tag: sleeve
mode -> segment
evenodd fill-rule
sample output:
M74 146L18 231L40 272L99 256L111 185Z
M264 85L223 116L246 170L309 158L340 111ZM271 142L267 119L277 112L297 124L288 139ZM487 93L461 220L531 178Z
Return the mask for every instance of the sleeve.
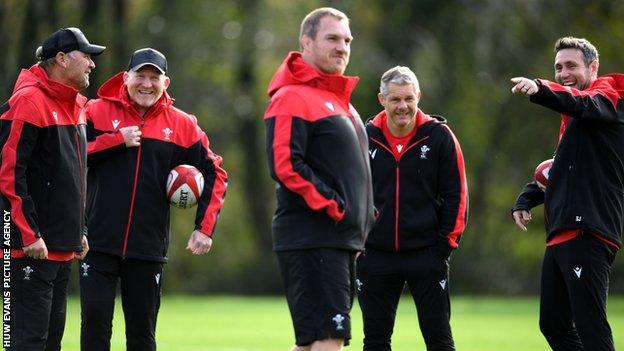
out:
M227 187L227 172L221 167L222 157L213 153L209 146L209 141L205 133L197 125L196 134L198 141L191 148L196 150L191 158L188 162L198 168L204 177L204 189L198 202L198 206L195 223L195 229L208 236L213 236L219 213L223 205Z
M103 132L96 129L94 123L92 115L90 111L92 104L87 104L87 105L82 112L87 123L87 163L89 167L93 166L123 150L125 150L125 142L122 134L118 130L114 132Z
M519 210L523 210L530 211L531 209L544 203L544 193L539 187L535 181L533 181L525 185L518 196L515 203L511 209L511 213Z
M337 222L342 220L345 214L344 201L337 192L325 183L306 162L307 147L313 132L313 126L311 122L289 115L279 114L265 119L267 135L266 145L269 168L272 178L284 187L301 197L309 208L316 211L325 211L328 216Z
M442 145L439 169L439 194L442 200L442 205L440 214L440 228L439 232L440 238L439 244L448 250L457 248L463 232L465 228L468 214L468 193L463 154L459 142L448 126L442 125L446 130L446 140Z
M23 120L14 118L13 120L3 119L0 125L0 189L11 212L12 221L19 231L21 242L18 246L24 247L34 243L40 236L35 205L30 195L27 183L26 172L39 136L39 127ZM37 116L38 112L35 106L24 101L8 112L14 115ZM27 119L32 120L32 116Z
M615 123L624 123L624 114L617 110L619 96L618 92L605 81L599 81L595 83L589 88L585 90L580 90L573 88L564 86L547 80L537 79L538 87L538 92L530 97L530 101L551 109L555 111L577 119L598 120Z

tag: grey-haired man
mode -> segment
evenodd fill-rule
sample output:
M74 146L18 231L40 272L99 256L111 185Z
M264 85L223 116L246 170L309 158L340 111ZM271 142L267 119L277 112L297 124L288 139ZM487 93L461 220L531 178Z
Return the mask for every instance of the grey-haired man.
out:
M3 345L9 350L59 350L65 324L67 288L72 258L83 259L88 250L84 219L86 164L86 124L80 113L87 99L78 92L89 85L89 76L95 65L91 58L102 53L106 47L90 44L79 28L62 28L50 35L36 51L38 63L20 72L11 99L0 107L0 170L1 208L10 215L11 286L7 292L11 295L11 320L6 324L10 326L10 345Z

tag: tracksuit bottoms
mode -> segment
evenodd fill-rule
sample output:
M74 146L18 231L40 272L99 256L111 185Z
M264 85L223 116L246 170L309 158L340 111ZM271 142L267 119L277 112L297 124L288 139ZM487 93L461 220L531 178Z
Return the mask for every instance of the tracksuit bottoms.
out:
M29 257L11 259L11 303L10 308L11 314L10 327L11 347L4 348L9 351L54 351L61 350L61 342L65 328L67 291L71 268L71 261L61 262L55 261L34 259Z
M417 308L417 314L422 334L428 350L444 351L455 350L450 323L449 267L448 258L439 256L434 249L430 247L408 252L388 252L368 249L358 257L356 269L357 275L358 300L363 314L364 330L364 351L391 351L391 341L398 303L405 285L407 285Z
M163 267L164 263L160 262L123 258L105 253L90 251L79 267L81 302L81 351L109 351L112 332L112 324L116 292L119 282L125 322L126 348L133 351L156 351L155 333L157 316L160 305Z
M607 320L607 299L610 273L616 250L592 235L584 233L571 240L546 248L542 269L540 309L540 328L552 349L556 351L590 350L595 351L613 351L614 347L611 329Z

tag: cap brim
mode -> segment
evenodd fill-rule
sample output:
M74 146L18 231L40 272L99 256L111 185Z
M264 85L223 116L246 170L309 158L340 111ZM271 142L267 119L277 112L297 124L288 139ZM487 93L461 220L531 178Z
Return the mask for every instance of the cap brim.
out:
M106 48L107 47L103 46L90 44L85 47L78 50L80 51L91 55L93 56L96 56L102 53Z
M163 74L167 73L161 68L155 64L147 62L146 63L142 63L135 66L130 69L130 70L135 72L139 70L141 68L147 65L149 65L155 68Z

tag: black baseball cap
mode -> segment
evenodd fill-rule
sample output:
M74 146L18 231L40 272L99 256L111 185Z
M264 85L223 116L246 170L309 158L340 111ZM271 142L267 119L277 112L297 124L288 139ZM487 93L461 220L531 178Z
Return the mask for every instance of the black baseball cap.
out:
M37 50L37 59L44 60L54 57L59 52L67 53L76 50L95 56L100 54L107 48L104 46L90 44L85 36L80 29L73 27L66 28L61 28L48 37Z
M151 65L159 70L162 74L166 74L167 70L167 60L165 56L160 52L154 49L150 48L144 48L138 50L134 52L129 62L128 71L137 71L142 67L146 65Z

